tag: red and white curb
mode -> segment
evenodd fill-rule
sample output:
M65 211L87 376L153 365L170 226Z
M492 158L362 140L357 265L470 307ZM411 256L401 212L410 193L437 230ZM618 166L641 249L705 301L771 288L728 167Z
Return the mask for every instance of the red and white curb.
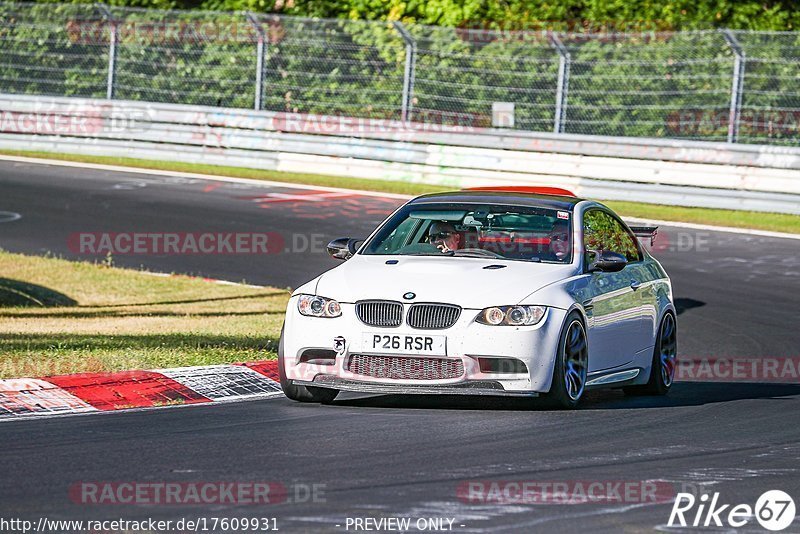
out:
M0 379L0 421L29 417L77 414L95 412L246 400L282 396L276 360L240 364L200 366L142 371L129 371L102 373L87 373L36 378Z

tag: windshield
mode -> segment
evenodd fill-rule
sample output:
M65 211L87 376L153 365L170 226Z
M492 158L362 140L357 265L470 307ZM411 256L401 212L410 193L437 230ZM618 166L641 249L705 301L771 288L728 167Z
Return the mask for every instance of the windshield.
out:
M546 208L532 207L462 204L415 204L406 207L395 214L365 246L362 253L369 255L393 255L479 257L525 261L560 263L569 263L571 259L571 212Z

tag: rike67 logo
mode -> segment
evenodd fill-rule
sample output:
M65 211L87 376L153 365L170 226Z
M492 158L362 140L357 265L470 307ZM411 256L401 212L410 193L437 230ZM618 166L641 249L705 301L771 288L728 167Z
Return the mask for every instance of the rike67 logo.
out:
M724 503L720 500L720 493L716 491L713 495L703 494L698 498L690 493L678 493L669 518L668 527L722 527L726 526L736 528L745 526L754 518L765 529L772 531L780 531L785 529L794 522L796 511L795 504L791 496L780 490L770 490L761 495L757 500L754 507L748 504L739 504L735 505Z

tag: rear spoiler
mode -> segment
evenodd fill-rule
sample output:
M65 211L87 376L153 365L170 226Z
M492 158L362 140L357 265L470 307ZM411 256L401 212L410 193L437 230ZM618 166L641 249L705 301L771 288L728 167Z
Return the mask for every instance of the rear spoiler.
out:
M630 226L631 231L639 238L650 239L650 245L652 246L654 242L658 232L658 226Z

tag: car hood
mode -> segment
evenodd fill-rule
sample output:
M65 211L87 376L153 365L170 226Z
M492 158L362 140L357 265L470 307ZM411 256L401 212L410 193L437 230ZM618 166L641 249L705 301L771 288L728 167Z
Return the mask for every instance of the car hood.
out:
M571 265L566 265L503 260L425 256L356 255L341 265L323 274L317 280L316 294L348 303L366 299L381 299L403 301L403 295L410 291L416 294L412 302L436 302L457 304L465 308L481 309L489 306L515 304L539 289L570 276L574 269ZM387 264L394 260L397 264Z

